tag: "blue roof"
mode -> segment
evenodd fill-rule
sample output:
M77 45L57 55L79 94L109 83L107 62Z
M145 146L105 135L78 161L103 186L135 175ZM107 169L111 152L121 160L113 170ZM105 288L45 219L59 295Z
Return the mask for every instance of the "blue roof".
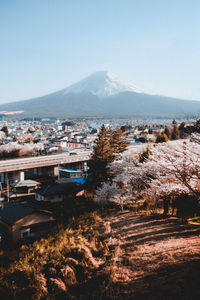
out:
M82 171L79 171L71 169L61 169L58 171L62 171L70 173L82 173Z
M87 179L82 177L77 177L79 178L73 178L73 181L80 184L85 184Z

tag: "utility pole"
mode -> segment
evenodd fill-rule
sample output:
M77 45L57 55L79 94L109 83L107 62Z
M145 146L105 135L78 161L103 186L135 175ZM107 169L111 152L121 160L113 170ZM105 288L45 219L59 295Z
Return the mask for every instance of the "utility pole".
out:
M7 176L7 198L9 203L9 196L10 198L9 191L9 180Z
M1 195L3 187L2 189L2 183L0 181L0 201L1 199Z
M58 163L58 183L60 183L60 165Z

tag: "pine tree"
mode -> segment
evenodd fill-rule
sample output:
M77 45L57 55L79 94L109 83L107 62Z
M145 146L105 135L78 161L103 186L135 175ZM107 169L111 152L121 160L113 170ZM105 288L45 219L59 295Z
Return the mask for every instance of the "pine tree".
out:
M179 131L184 131L185 129L185 124L186 126L185 122L182 122L179 127Z
M180 130L179 132L178 126L179 125L175 124L173 126L172 135L171 133L171 138L172 140L176 140L180 138Z
M9 131L8 126L3 126L1 130L2 131L7 135L5 136L9 136Z
M126 125L122 125L121 128L120 128L122 132L125 132L133 128L132 127L132 126L127 124Z
M114 134L113 130L111 126L109 126L107 130L107 137L110 143L110 147L112 147L113 143L113 134Z
M98 137L95 143L92 156L90 161L89 164L90 169L89 170L89 175L92 181L93 187L95 187L100 186L103 182L107 180L108 176L107 165L113 161L115 157L114 150L111 146L110 141L110 136L109 138L110 133L110 129L106 130L105 126L103 124L99 132Z
M110 133L108 129L107 131L104 125L102 125L97 139L93 150L92 159L97 159L103 162L105 161L108 162L108 163L113 161L114 159L114 152L112 148L111 150L110 137Z
M156 143L161 143L169 141L168 140L168 139L167 135L163 132L162 132L158 134L156 139Z
M119 129L113 132L112 128L110 126L107 130L103 124L99 132L93 151L91 159L89 163L89 177L91 180L93 188L95 188L99 186L109 178L113 177L109 173L107 167L109 163L113 162L116 157L117 154L121 153L127 149L127 144L123 141L121 136L122 134L121 130Z
M122 140L122 130L118 128L119 129L115 129L117 130L113 132L113 134L111 142L111 146L112 146L115 153L119 153L118 154L123 152L127 150L127 144L126 142Z
M169 140L170 138L170 131L168 126L165 126L164 132L168 138Z
M173 125L177 125L177 121L174 119L172 122Z

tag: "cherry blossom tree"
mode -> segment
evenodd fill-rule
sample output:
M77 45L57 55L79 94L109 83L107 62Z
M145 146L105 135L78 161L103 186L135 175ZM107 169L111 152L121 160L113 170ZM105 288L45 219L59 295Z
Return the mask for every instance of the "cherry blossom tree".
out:
M96 200L100 202L103 194L106 201L110 200L119 203L132 200L136 200L138 196L147 197L153 199L161 199L161 197L174 193L186 193L195 195L199 198L200 194L200 139L199 135L195 135L189 140L184 140L172 141L161 144L154 144L151 148L152 153L149 158L142 162L140 162L139 155L134 152L124 153L121 160L115 161L109 166L114 175L113 181L110 185L104 184L97 192ZM110 192L107 194L106 190Z
M139 157L140 150L144 147L135 147L130 149L125 152L120 157L118 156L116 160L109 165L110 173L112 176L112 182L108 182L104 183L101 187L97 189L96 194L95 201L100 204L105 204L109 202L113 202L118 205L123 209L125 203L133 200L133 186L131 181L132 177L130 175L133 168L138 161L140 156Z
M10 142L10 143L3 145L0 146L0 156L6 156L12 153L16 153L19 152L21 156L22 155L25 155L33 152L37 152L41 150L43 150L44 146L42 143L38 143L36 144L32 143L26 144L23 145L16 142Z

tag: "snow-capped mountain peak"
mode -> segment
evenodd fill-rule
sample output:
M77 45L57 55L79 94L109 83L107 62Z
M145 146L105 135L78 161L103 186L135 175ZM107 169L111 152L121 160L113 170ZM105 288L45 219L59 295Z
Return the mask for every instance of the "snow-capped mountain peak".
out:
M70 86L64 90L64 94L73 93L87 93L89 92L101 98L102 98L123 92L127 91L139 93L142 93L143 91L131 84L128 84L118 79L115 75L110 72L106 71L99 71L94 73L82 80Z

